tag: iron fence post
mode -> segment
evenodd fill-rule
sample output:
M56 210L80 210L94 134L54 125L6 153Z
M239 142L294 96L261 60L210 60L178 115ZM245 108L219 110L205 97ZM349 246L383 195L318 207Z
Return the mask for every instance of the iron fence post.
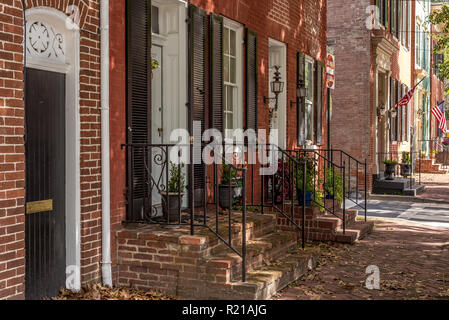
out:
M306 206L306 189L307 169L307 159L305 155L303 163L303 181L302 185L303 189L303 199L302 218L302 249L305 249L305 234L306 228L305 224Z
M244 167L243 172L244 177L242 183L243 191L243 201L242 220L242 281L246 283L246 175L247 169L245 168Z
M346 207L345 203L346 197L346 184L344 180L343 183L343 234L345 234L346 228ZM343 177L347 176L346 175L346 171L345 162L343 162Z
M193 237L194 233L194 162L193 164L194 156L193 152L194 148L194 138L192 135L190 138L190 147L189 145L190 152L189 156L190 160L189 169L189 197L190 217L190 232Z
M365 201L364 199L365 205L364 209L365 219L365 223L367 220L367 189L368 191L367 184L367 180L368 182L367 175L367 159L365 159L364 170L365 187L364 193L365 191L364 197Z

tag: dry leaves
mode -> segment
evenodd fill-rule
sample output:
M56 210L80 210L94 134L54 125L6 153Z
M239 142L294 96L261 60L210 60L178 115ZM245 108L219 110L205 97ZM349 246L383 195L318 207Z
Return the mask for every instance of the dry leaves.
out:
M62 288L59 296L52 298L52 300L176 300L176 297L166 295L160 292L154 291L146 291L129 288L122 287L118 288L114 288L104 287L98 284L90 285L84 288L79 292L73 292Z

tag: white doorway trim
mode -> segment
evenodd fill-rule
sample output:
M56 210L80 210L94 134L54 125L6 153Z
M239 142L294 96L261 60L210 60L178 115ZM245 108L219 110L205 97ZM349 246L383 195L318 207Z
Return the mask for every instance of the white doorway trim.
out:
M278 111L277 128L273 127L273 129L278 129L278 146L281 148L286 148L287 142L287 82L287 51L286 44L273 39L269 38L269 70L271 70L275 64L281 67L279 71L281 75L281 81L284 82L284 88L283 93L279 94L278 105ZM268 89L269 93L268 97L273 97L274 95L271 91L270 83L273 81L272 77L269 77L268 82Z
M66 223L66 274L67 278L66 285L68 289L77 290L81 288L80 270L81 264L81 231L80 214L81 210L80 173L80 112L79 99L80 39L79 28L75 25L68 23L68 16L59 10L47 7L37 7L26 10L25 14L27 23L26 54L26 67L66 74L66 103L65 107L66 123ZM29 27L35 23L41 30L32 29L32 32L38 32L47 29L51 42L49 49L44 52L36 47L36 43L30 41L31 32Z

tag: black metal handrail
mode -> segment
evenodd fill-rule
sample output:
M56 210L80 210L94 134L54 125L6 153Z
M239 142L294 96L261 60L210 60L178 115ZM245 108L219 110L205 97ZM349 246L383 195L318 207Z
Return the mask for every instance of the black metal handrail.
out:
M246 188L247 184L246 177L247 167L244 163L240 167L228 159L220 152L216 152L207 145L203 145L202 149L209 148L209 150L215 159L212 165L213 167L213 181L214 181L211 198L213 199L213 203L208 203L206 197L205 198L203 205L204 220L206 221L207 204L213 204L215 208L215 226L204 225L211 232L236 254L242 258L242 281L246 282L247 265L246 252L247 234L246 227L247 209ZM232 242L232 228L234 200L234 196L232 188L233 182L237 178L241 178L242 198L239 204L242 214L242 234L241 251L238 251L236 247ZM220 194L219 190L220 186L219 182L219 174L218 174L220 166L227 166L228 168L227 173L226 171L228 184L222 185L226 188L227 186L227 201L228 218L228 238L226 241L225 237L220 234L219 226L220 204ZM207 191L207 179L204 179L204 190ZM223 169L221 178L223 179L225 172ZM217 164L217 160L220 160L221 165ZM207 168L206 170L206 178L207 176Z
M313 195L312 202L322 210L342 220L343 226L343 232L345 235L347 226L346 215L346 201L349 197L347 193L346 177L348 172L346 168L346 162L343 160L340 166L326 156L330 150L322 149L303 149L301 150L289 150L289 152L297 157L300 157L312 159L314 166L313 172L315 172L313 179ZM338 193L341 193L340 205L336 206L336 200ZM331 189L329 188L328 173L331 173ZM337 210L341 208L342 212L342 216L337 215ZM327 206L327 200L329 197L331 201L331 205ZM336 183L336 177L341 181ZM336 185L339 185L338 190L337 189ZM366 218L366 210L365 212L365 220Z
M302 167L302 171L305 176L307 173L307 161L300 161L284 150L273 144L258 144L257 148L264 148L267 153L271 153L272 159L277 160L281 168L281 176L277 178L280 180L281 188L281 198L277 202L274 194L275 182L275 178L279 171L279 166L277 172L272 175L268 176L262 176L261 193L261 202L260 206L262 214L264 214L265 208L272 208L276 213L281 215L286 219L301 232L302 241L301 242L302 247L304 250L306 240L305 238L306 192L303 192L303 204L301 210L301 225L295 222L295 218L296 208L299 207L294 200L294 190L291 185L296 185L297 177L294 172L298 172L298 168ZM267 177L272 178L272 190L271 203L265 203L266 195L266 190L265 185ZM287 191L289 199L286 198L285 186L287 178L288 178L290 186ZM303 184L303 190L305 190L307 177L302 176ZM286 208L286 200L289 200L290 210L288 215ZM282 203L282 209L277 205Z
M267 208L283 217L293 226L301 231L303 249L306 241L306 209L308 188L313 187L313 197L311 201L325 211L343 220L343 232L346 233L346 210L348 169L344 160L340 166L327 157L330 150L284 150L275 145L259 144L250 146L274 158L278 165L277 171L265 176L261 176L261 198L259 202L255 196L256 179L255 172L259 169L271 166L259 162L247 164L250 153L243 155L244 162L238 163L223 156L224 148L220 150L205 144L201 145L201 152L209 151L215 159L212 164L207 165L201 162L204 176L202 187L203 192L200 204L195 208L195 178L194 170L199 170L197 165L190 165L186 168L182 162L189 151L191 160L194 149L193 144L131 144L121 145L126 149L128 158L127 189L127 221L141 223L189 226L191 235L195 234L195 228L205 228L242 259L242 281L246 281L247 265L246 249L247 241L247 207L259 208L263 215ZM343 178L342 189L342 203L343 217L338 216L335 196L329 206L326 200L326 192L336 195L336 174L337 170ZM236 201L232 189L232 181L240 181L242 191ZM234 236L233 225L240 217L242 225L241 239ZM188 182L186 189L182 188L186 171L193 178ZM333 170L333 180L331 185L326 182L328 170ZM223 200L219 188L227 187L227 195ZM220 186L219 180L226 174L228 183ZM271 200L266 193L270 191L267 186L271 183ZM183 205L186 190L188 194L187 204ZM357 171L361 163L352 158L357 165ZM301 223L294 217L298 212ZM228 171L222 170L221 176L219 172L225 165ZM277 184L281 186L279 190L275 191ZM227 209L227 217L222 215ZM352 172L349 165L349 177ZM242 215L234 214L238 210ZM247 193L251 194L249 202Z
M357 207L364 211L364 215L365 223L367 220L367 207L368 185L368 166L367 159L362 162L346 152L340 149L325 149L321 152L328 152L328 157L333 163L335 158L340 161L340 165L347 166L348 179L344 182L348 184L347 190L348 192L347 200L353 203ZM353 177L352 172L356 171L355 172L355 201L351 196L351 177ZM360 204L361 198L359 200L359 195L360 187L363 187L363 204L364 205ZM360 168L363 173L362 181L360 181ZM355 164L355 170L352 169Z
M176 226L190 226L191 235L195 235L195 228L206 228L235 253L242 258L242 281L246 281L246 215L247 211L246 202L246 192L243 192L241 204L242 230L241 251L234 245L232 236L233 202L230 187L229 192L228 226L227 224L228 236L227 240L219 231L219 205L218 184L214 186L213 190L216 201L215 226L208 225L207 194L207 179L204 179L204 197L202 206L196 208L189 204L194 202L189 200L187 208L182 208L182 200L185 193L179 187L174 194L175 200L170 196L169 182L182 186L184 166L181 161L183 155L182 150L193 152L193 145L173 144L125 144L121 147L127 149L129 168L128 173L127 198L127 221L130 222ZM246 189L246 166L238 167L231 163L228 163L222 155L213 155L220 158L230 167L228 180L232 180L231 172L235 170L236 174L242 178L242 189ZM194 182L190 181L188 185L189 197L194 197ZM169 172L172 165L178 172L177 178L173 179ZM160 202L154 202L153 198L155 194L160 194L162 198ZM214 162L214 174L218 173L218 165ZM161 217L158 207L162 209L163 213ZM204 165L204 174L207 175L207 169ZM195 209L203 214L196 215ZM139 206L140 210L136 210L135 205ZM176 212L176 219L172 218Z

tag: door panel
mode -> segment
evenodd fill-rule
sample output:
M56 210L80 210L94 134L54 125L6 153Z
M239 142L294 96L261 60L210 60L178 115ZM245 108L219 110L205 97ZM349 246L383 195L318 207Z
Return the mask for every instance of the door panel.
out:
M65 249L65 75L57 73L27 68L26 73L26 198L26 227L26 299L38 299L57 295L60 287L65 285L66 254Z

